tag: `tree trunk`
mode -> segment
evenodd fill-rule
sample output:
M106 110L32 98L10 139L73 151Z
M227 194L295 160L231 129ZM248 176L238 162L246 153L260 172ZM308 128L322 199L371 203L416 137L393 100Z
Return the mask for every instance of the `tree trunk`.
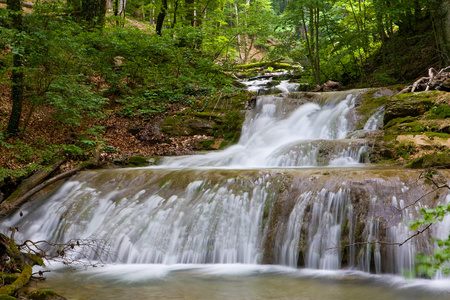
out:
M194 10L195 1L193 0L185 0L186 9L186 13L185 18L191 26L195 26L195 8Z
M162 0L162 5L161 10L158 15L157 17L156 24L156 32L160 37L162 34L162 29L164 21L168 7L167 0Z
M81 15L86 24L88 28L95 28L93 27L101 28L105 25L105 20L106 8L107 0L82 0L81 9Z
M440 50L441 50L440 54L441 58L441 66L450 65L450 0L443 0L436 8L435 18L436 20L435 24L436 28L436 32Z
M11 77L12 82L11 85L11 93L12 109L6 133L7 136L17 136L19 133L19 128L20 120L22 112L22 108L24 88L24 84L23 82L24 76L22 68L23 64L23 57L19 54L13 54L13 69ZM11 24L12 28L20 32L22 31L22 6L20 0L7 0L7 9L12 11L11 18Z
M177 14L178 4L178 0L176 0L175 3L173 17L173 22L171 28L174 28L176 24L177 20Z
M315 14L316 15L315 22L315 36L316 34L315 41L315 69L316 79L316 83L319 84L321 83L320 69L320 65L319 46L319 22L320 12L318 8L317 7Z

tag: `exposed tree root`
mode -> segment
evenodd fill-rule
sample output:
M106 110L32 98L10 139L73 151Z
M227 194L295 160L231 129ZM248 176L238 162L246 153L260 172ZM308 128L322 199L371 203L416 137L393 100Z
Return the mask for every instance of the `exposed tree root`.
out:
M433 90L439 90L446 91L450 92L450 66L442 69L438 72L433 68L428 69L428 77L423 77L414 82L413 84L407 87L398 93L399 94L410 92L424 91Z

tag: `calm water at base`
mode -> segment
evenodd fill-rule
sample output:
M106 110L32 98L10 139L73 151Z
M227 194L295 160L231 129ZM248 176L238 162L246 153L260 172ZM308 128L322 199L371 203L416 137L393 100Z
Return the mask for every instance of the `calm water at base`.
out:
M399 276L377 275L351 271L323 271L291 268L276 266L246 265L234 264L236 265L112 265L82 270L55 269L47 276L47 280L38 284L38 288L50 288L70 299L128 299L133 300L152 299L282 299L323 300L327 299L348 300L352 299L385 300L405 299L409 300L442 299L450 299L450 280L409 280Z

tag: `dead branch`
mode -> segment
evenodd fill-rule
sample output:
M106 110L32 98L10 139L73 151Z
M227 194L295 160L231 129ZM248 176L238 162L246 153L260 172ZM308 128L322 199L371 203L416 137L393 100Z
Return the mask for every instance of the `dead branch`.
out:
M404 244L413 238L421 234L429 229L434 223L431 223L427 225L424 229L420 230L419 230L414 234L410 236L405 240L401 243L400 242L399 246L405 245Z
M433 68L429 68L428 73L428 77L423 77L414 82L411 88L411 92L420 91L427 91L431 89L435 90L439 90L450 91L450 72L446 71L450 69L450 66L442 69L438 72ZM404 93L403 89L400 93Z
M89 239L73 239L63 243L56 243L44 240L40 241L35 241L27 240L17 246L22 251L28 253L32 253L42 258L48 262L59 262L69 266L73 265L94 266L98 263L105 264L103 258L113 257L117 256L110 250L108 243L102 239L87 238ZM91 261L92 254L98 259L95 263Z
M1 265L2 271L6 270L10 273L20 273L11 284L4 285L0 287L0 294L13 295L16 291L22 287L30 280L32 272L32 267L35 265L43 265L43 260L38 256L32 253L22 253L17 247L14 240L14 234L17 228L10 228L12 232L10 238L3 234L0 234L0 252L5 259L1 261Z
M413 83L412 87L411 92L414 92L417 88L418 86L421 82L426 80L430 78L428 77L423 77Z

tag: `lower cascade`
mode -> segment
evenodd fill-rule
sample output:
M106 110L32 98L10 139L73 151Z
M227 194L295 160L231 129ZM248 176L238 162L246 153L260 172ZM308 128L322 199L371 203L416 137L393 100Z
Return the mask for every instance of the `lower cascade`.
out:
M89 238L106 240L116 255L105 259L116 263L177 264L235 263L250 264L278 264L293 267L334 270L344 268L376 273L399 273L411 271L414 266L414 256L419 251L427 251L430 246L425 235L398 246L412 234L407 225L418 214L417 209L407 206L429 191L416 182L420 172L412 171L401 174L395 169L372 170L308 169L256 170L203 170L128 169L83 172L62 186L49 197L21 209L26 218L15 215L6 223L19 227L21 236L35 240L47 240L62 242L76 238ZM450 197L443 193L436 192L427 203L432 204Z
M201 155L167 158L160 165L144 168L84 171L67 181L53 192L22 207L19 212L3 222L7 225L20 228L15 238L64 242L73 239L99 239L107 241L113 255L99 257L99 252L86 253L91 259L120 264L248 264L279 265L297 268L332 270L347 269L379 274L406 274L415 268L415 254L421 252L430 253L434 246L428 237L450 232L450 221L445 220L431 232L426 232L416 238L407 240L413 234L407 224L419 217L419 209L450 201L448 191L443 189L432 192L433 187L419 182L420 171L370 167L364 154L371 146L364 140L347 138L354 129L354 107L358 91L333 93L311 103L303 99L284 101L282 97L260 96L254 109L249 112L239 143L223 151ZM365 130L376 130L380 112L376 113ZM442 169L440 176L447 179L450 173Z

